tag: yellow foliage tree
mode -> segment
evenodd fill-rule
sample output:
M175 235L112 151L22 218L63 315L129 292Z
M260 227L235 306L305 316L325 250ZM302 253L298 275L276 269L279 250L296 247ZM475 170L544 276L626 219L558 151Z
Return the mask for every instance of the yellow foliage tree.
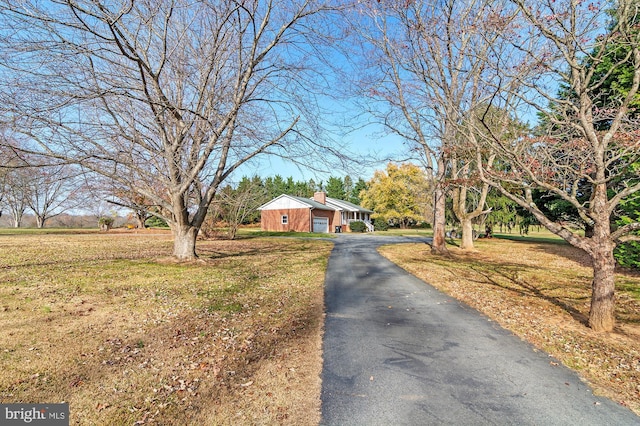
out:
M416 223L426 221L432 209L432 186L423 168L411 163L405 163L399 164L389 163L385 171L379 170L375 172L373 177L368 183L367 188L360 193L362 206L375 211L372 217L377 220L382 220L392 224L396 224L403 228Z

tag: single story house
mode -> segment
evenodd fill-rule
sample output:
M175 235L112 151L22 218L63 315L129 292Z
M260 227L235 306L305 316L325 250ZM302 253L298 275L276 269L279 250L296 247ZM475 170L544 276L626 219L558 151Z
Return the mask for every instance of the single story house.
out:
M349 223L353 221L361 221L365 223L369 232L374 230L370 215L374 212L346 201L330 198L323 192L316 192L313 198L299 197L283 194L259 207L261 214L261 228L265 231L287 231L328 233L349 231Z

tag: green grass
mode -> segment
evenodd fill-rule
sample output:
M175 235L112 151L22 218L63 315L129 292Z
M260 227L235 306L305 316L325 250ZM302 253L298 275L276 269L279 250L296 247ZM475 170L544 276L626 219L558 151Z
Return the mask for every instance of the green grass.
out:
M242 311L243 306L239 302L235 302L227 303L219 301L215 301L206 308L210 312L217 311L233 313L237 313Z
M272 231L264 231L249 229L242 229L238 231L238 237L243 238L271 237L285 237L308 238L335 238L335 234L323 233L295 232L287 231L278 232Z
M509 233L503 233L494 228L494 237L496 238L522 242L556 244L568 244L564 239L542 227L536 227L531 227L529 232L527 234L523 235L517 232Z
M534 228L526 235L521 235L518 233L507 234L498 232L494 229L494 238L534 243L568 244L563 239L556 235L541 227L539 229ZM433 229L406 229L390 228L389 230L376 232L375 234L380 235L407 236L424 236L429 237L433 236ZM458 239L447 239L448 242L453 242L456 246L455 242L460 240ZM448 231L451 227L447 227ZM483 234L482 230L479 234Z
M0 235L52 235L69 234L67 235L76 234L92 234L99 233L100 231L96 226L95 230L94 228L44 228L40 229L36 228L0 228Z
M616 290L624 292L631 297L637 300L640 300L640 284L636 281L626 279L622 278L618 278L616 285Z
M391 228L385 231L376 231L375 233L376 235L403 236L430 236L434 235L432 229L407 229Z
M503 234L494 234L494 238L516 241L532 243L560 244L568 244L565 240L553 234L549 233L549 236L527 235Z

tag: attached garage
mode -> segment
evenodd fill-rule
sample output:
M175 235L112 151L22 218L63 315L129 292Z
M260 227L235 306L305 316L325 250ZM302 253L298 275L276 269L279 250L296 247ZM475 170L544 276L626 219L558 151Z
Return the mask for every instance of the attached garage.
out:
M328 233L329 231L329 219L325 217L314 217L313 220L313 232L316 233Z

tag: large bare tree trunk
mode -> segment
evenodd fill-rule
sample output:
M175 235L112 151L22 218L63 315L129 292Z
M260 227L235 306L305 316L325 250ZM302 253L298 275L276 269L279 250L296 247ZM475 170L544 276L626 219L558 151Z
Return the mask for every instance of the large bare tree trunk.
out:
M172 228L174 239L174 248L173 255L180 260L188 261L197 259L196 248L196 241L199 229L193 226L187 225L181 225L175 224Z
M595 185L592 203L598 216L593 227L593 235L590 240L592 264L594 273L592 285L591 305L589 316L589 326L595 331L601 331L608 332L613 330L615 323L615 260L613 254L615 243L612 239L610 222L607 207L607 189L605 184Z
M595 247L595 251L592 256L594 275L592 285L592 290L591 303L589 315L589 325L594 331L603 332L608 332L613 330L615 323L615 279L614 275L615 263L612 247L605 242L600 246Z
M461 249L468 250L474 250L473 231L473 226L471 217L465 217L461 220L462 230Z
M448 252L445 239L446 228L446 190L444 180L445 182L445 160L442 155L439 155L437 163L437 168L436 183L434 191L434 204L433 208L434 212L433 229L433 239L431 249L432 254L447 254Z
M446 202L446 192L439 182L436 186L434 193L434 209L433 232L433 239L431 249L432 253L437 254L445 254L449 252L446 247L445 234L446 218L445 214Z

